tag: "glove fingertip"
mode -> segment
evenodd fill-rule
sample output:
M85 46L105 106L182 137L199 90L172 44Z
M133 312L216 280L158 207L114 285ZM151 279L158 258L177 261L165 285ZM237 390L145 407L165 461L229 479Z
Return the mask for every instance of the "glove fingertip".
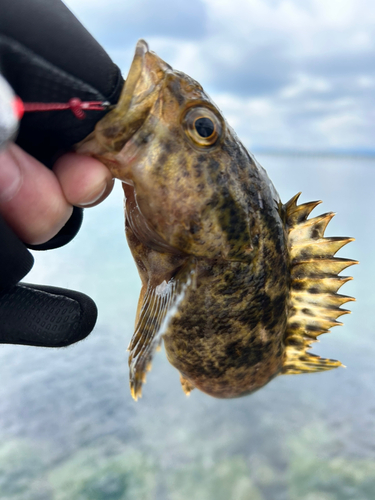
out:
M73 290L43 285L27 284L28 287L50 295L51 296L58 296L65 300L64 307L69 303L68 300L73 301L71 309L76 311L78 304L80 312L79 317L75 314L74 327L66 328L65 332L62 331L59 339L55 338L55 344L49 346L54 347L62 347L70 345L84 339L91 333L95 326L97 320L98 312L95 302L87 294Z
M91 333L95 326L97 320L98 312L97 307L94 301L88 296L79 292L75 293L79 295L75 299L80 303L82 313L79 327L77 329L76 333L72 337L68 339L68 345L79 341L84 339Z
M97 319L97 308L93 300L83 293L55 287L22 283L0 294L0 342L5 343L49 347L64 347L79 341L87 337L94 327Z

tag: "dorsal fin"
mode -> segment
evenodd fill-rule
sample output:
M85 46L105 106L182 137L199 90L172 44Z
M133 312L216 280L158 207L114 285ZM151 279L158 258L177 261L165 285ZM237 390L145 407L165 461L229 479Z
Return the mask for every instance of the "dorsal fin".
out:
M169 320L180 300L182 300L188 287L193 281L193 277L195 270L193 264L189 260L183 267L173 278L168 281L165 280L158 284L148 283L146 290L142 298L142 302L136 327L129 348L130 387L132 396L136 401L142 395L142 385L145 381L147 371L151 370L151 364L153 355L160 345Z
M353 238L324 238L324 231L335 213L327 213L311 219L307 219L312 210L318 205L320 201L297 205L300 192L283 206L289 248L291 272L291 286L289 314L284 342L286 347L282 373L287 374L293 374L328 370L342 365L339 361L323 358L308 352L312 343L317 341L318 336L329 331L331 327L343 324L336 320L340 316L351 312L339 307L343 304L356 299L351 297L337 294L338 289L352 278L337 276L346 267L359 263L357 261L333 257L335 253L345 245L353 240Z

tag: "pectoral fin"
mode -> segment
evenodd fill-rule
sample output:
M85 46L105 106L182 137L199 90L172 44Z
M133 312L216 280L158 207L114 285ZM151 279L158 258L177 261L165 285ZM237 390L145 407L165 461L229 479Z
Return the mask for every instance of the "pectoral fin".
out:
M130 378L130 386L132 397L136 400L141 397L142 389L142 385L145 381L147 372L151 369L152 360L154 353L160 345L162 340L162 336L166 329L171 318L176 310L178 304L183 298L187 290L193 279L194 267L189 261L175 276L168 281L166 280L162 281L156 285L149 283L143 297L138 319L133 337L129 347L130 354L129 358Z

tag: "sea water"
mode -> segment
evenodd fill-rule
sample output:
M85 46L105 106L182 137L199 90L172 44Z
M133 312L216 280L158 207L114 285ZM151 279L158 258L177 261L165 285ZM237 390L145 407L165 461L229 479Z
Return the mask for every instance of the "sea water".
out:
M355 296L358 302L348 304L354 314L342 317L345 326L335 328L312 347L315 353L341 360L348 367L317 374L279 377L253 395L236 400L216 400L196 390L187 398L181 389L178 373L166 360L164 351L157 353L143 389L143 397L136 403L130 397L126 349L132 335L140 282L124 236L122 186L117 186L109 198L98 207L86 210L82 230L68 246L53 251L34 253L36 262L26 281L76 289L90 295L97 303L99 314L97 325L88 338L68 348L53 349L3 345L0 349L0 500L342 500L375 498L375 332L374 323L375 293L374 232L375 161L370 159L287 156L263 156L257 158L266 169L284 203L301 190L301 203L319 199L325 202L315 209L312 216L331 211L338 213L326 230L326 236L353 236L357 240L344 248L337 255L359 260L361 264L342 272L356 278L341 289L342 294Z

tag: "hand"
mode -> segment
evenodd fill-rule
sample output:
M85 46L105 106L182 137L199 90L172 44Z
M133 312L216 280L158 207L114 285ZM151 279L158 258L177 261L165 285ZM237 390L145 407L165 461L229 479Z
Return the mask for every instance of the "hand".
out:
M0 220L0 343L10 343L59 347L71 344L87 336L95 325L97 314L96 306L90 298L79 292L51 287L16 283L32 268L33 258L21 241L34 245L42 243L53 237L70 218L74 206L95 206L108 196L113 186L113 182L108 169L97 160L73 153L67 153L56 162L52 172L13 143L4 151L0 151L0 214L5 221Z
M96 159L72 153L67 153L58 160L51 171L21 149L16 144L11 144L6 150L0 152L0 214L21 240L25 243L31 245L38 245L49 240L58 233L72 215L73 205L83 207L91 207L96 205L106 198L112 190L113 182L110 172L105 166Z
M33 257L26 247L41 250L56 248L69 242L78 231L82 220L82 209L77 207L96 205L110 193L112 181L106 168L96 160L71 153L63 154L53 167L53 161L62 151L66 152L92 132L97 122L105 115L106 111L89 111L84 120L78 120L70 110L55 112L25 113L20 123L16 141L19 147L12 145L0 153L0 343L12 343L58 347L67 345L82 339L90 333L96 322L97 310L93 301L83 293L51 287L18 283L29 271L33 264ZM51 2L35 0L0 0L0 60L1 72L15 93L24 102L66 102L75 97L85 101L107 101L113 104L117 103L123 84L121 72L106 53L60 0Z

